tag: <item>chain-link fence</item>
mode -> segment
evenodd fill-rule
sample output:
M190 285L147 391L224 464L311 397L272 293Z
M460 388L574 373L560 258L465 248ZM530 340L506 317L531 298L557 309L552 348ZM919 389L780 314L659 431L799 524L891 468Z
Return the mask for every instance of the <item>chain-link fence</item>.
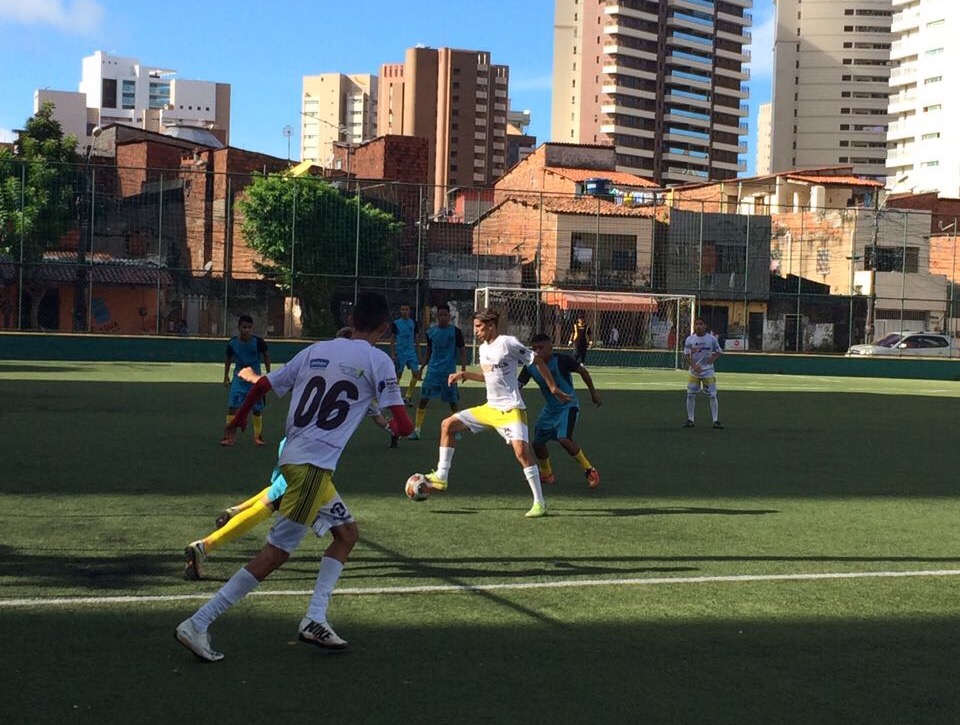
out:
M1 329L151 335L223 336L233 331L239 314L253 315L258 332L271 337L327 336L345 321L360 290L384 292L393 308L408 302L422 319L440 302L450 303L454 318L469 336L475 289L488 286L695 295L698 312L729 349L757 351L837 352L905 330L939 332L953 345L958 332L954 301L957 264L957 221L922 211L891 208L796 208L784 213L740 215L716 212L659 192L603 198L505 189L444 189L379 180L295 177L264 167L259 173L227 174L185 158L179 169L124 168L93 161L65 167L0 160L0 325Z

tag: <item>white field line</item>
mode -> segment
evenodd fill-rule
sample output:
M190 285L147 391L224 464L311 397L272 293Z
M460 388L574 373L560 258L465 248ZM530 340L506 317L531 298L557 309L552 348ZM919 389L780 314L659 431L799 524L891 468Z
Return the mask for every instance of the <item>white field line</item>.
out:
M596 587L603 586L635 586L759 582L837 580L877 578L940 577L960 576L960 570L922 570L915 571L838 572L826 573L679 577L564 580L518 583L481 584L346 588L333 592L339 596L374 596L447 593L470 593L491 591ZM212 592L192 594L98 597L49 597L0 599L0 608L159 603L209 599ZM250 596L267 597L302 597L312 595L312 590L254 591Z

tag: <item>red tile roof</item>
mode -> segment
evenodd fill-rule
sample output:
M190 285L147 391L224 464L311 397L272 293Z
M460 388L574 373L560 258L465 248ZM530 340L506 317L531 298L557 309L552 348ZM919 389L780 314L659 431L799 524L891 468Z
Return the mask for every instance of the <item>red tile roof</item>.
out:
M596 197L582 197L574 198L552 197L544 197L544 211L561 214L575 214L595 216L642 217L653 217L655 213L655 207L651 206L632 207L618 204Z
M596 170L564 167L545 167L545 170L573 181L580 182L594 178L601 178L608 179L616 185L632 187L651 188L660 188L655 182L636 175L624 172Z
M850 175L835 176L821 175L785 174L787 179L819 185L830 186L863 187L871 187L882 188L884 184L878 181L863 179Z
M93 284L106 285L141 285L156 286L158 282L165 286L173 284L173 278L166 269L157 267L141 260L117 259L101 253L87 255L88 280ZM39 279L52 284L68 284L76 282L76 252L53 251L44 253L44 262L39 265ZM8 259L0 262L0 278L12 281L18 277L17 264Z

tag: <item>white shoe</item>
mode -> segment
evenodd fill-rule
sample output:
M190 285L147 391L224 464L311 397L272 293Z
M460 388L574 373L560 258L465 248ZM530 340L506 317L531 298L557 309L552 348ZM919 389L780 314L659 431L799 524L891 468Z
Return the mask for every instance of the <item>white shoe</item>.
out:
M224 655L212 648L209 633L196 631L191 619L186 619L178 625L175 631L175 638L198 658L207 662L216 662L224 659Z
M329 624L325 622L320 623L316 622L305 616L301 621L299 627L299 641L317 646L324 649L335 650L345 650L348 646L348 642L339 637Z

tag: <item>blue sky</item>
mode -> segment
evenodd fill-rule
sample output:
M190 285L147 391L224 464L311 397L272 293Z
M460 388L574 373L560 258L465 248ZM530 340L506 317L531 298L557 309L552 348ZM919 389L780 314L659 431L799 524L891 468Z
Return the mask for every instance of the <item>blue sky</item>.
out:
M139 3L126 0L0 0L0 100L0 140L7 140L31 113L35 89L78 90L82 57L99 50L140 59L143 64L177 69L180 78L225 82L232 85L231 145L285 157L284 125L298 129L301 76L326 72L378 73L381 62L401 62L405 49L418 43L491 51L494 63L510 65L512 108L532 110L532 132L541 142L549 138L554 0L364 0L362 20L351 4L329 0L285 0L282 4L243 0L171 0ZM756 106L769 98L772 0L755 0L749 165L753 169Z

